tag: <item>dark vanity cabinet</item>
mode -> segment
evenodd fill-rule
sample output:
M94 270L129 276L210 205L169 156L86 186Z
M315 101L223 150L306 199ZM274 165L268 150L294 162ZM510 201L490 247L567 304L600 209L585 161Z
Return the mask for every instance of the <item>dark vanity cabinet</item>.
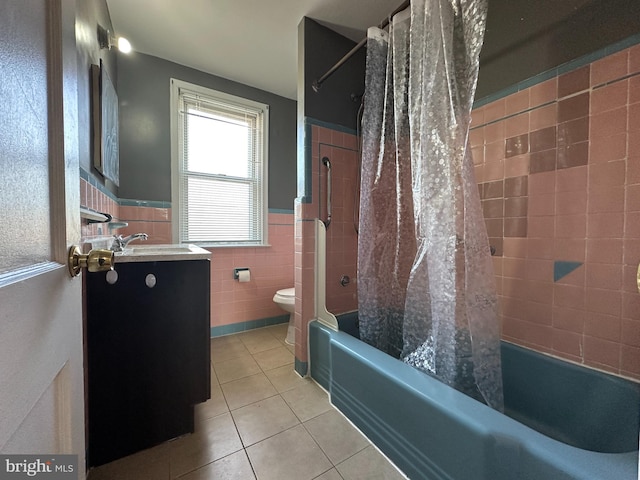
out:
M114 272L86 274L87 347L88 367L88 452L90 466L97 466L194 431L194 405L210 399L210 260L182 260L177 261L147 261L115 264L116 280Z

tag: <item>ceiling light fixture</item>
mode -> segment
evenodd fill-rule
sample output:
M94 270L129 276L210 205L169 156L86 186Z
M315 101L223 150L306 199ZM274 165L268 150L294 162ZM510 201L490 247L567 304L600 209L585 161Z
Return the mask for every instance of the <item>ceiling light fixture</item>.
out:
M115 46L123 53L127 53L131 52L132 48L130 42L126 38L122 37L115 37L109 29L106 29L99 25L98 26L98 39L99 45L101 49L110 49Z

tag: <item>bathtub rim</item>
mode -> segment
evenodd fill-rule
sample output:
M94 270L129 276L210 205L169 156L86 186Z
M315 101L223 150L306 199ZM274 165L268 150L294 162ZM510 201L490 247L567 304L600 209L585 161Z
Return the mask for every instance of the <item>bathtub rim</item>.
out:
M385 376L386 380L397 384L410 386L412 393L447 416L461 419L477 434L488 439L495 448L517 452L518 458L526 464L553 464L566 474L565 478L585 479L634 478L638 471L638 451L619 453L604 453L591 451L568 445L547 436L465 395L388 355L343 332L333 330L313 320L309 327L329 337L328 349L337 348L354 357L368 367ZM340 397L342 387L333 381L331 352L328 356L328 370L323 373L316 354L322 352L314 352L315 361L311 365L311 376L328 391L332 403L364 432L397 465L407 473L406 468L411 468L405 457L397 455L393 446L385 445L385 438L376 438L367 425L363 425L347 411ZM323 386L322 379L317 378L318 374L328 376ZM391 367L386 372L380 365ZM446 403L439 402L442 398L447 399ZM442 475L440 478L455 478Z
M564 365L559 369L553 368L554 374L544 382L557 391L562 391L567 381L581 393L590 399L593 407L593 393L598 391L600 395L608 389L601 386L605 382L617 391L629 389L634 389L640 411L640 381L582 364L506 340L500 339L502 356L512 351L516 354L515 359L531 358L532 368L544 361L545 366ZM533 412L526 409L511 409L507 416L543 435L565 444L584 450L601 453L627 453L634 450L616 451L615 442L600 450L596 444L600 441L584 428L589 421L586 417L584 423L574 416L555 415L558 423L549 417L553 410L541 411L534 402L530 403L528 397L518 398L523 396L516 390L508 390L505 383L505 412L507 408L507 393L517 401L511 405L528 405L533 408ZM339 330L348 333L358 339L358 311L354 310L337 315ZM640 444L640 434L638 441L626 439L628 446ZM569 422L575 424L575 431L567 427L565 420L571 418ZM514 372L503 364L503 376ZM567 442L563 440L564 432L573 432ZM597 409L587 411L585 407L582 412L583 417L592 411L598 413ZM604 404L610 397L600 399L599 404ZM618 434L610 429L608 438ZM599 387L594 390L584 391L592 388L594 382ZM537 420L541 420L540 425L541 429L536 428ZM529 392L535 396L541 389ZM508 385L520 385L519 381ZM541 382L534 376L536 383ZM556 426L561 428L557 429L548 426ZM620 428L624 430L625 426L621 424ZM545 399L546 403L552 399ZM626 435L631 435L627 430ZM562 381L557 380L562 377Z

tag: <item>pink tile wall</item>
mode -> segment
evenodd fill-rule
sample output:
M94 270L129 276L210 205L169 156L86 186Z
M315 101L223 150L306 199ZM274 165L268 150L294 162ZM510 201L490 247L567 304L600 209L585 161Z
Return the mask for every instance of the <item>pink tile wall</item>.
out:
M171 219L171 209L139 206L126 206L122 205L119 211L119 220L128 223L128 226L119 229L117 233L125 236L137 233L148 233L148 240L144 243L151 244L172 244Z
M117 219L119 214L119 207L118 202L112 199L84 179L80 179L80 202L81 206L98 212L110 214L113 218ZM81 234L83 238L88 237L97 236L100 227L103 235L110 235L109 231L103 224L90 224L84 219L82 219Z
M307 348L308 324L315 316L315 225L313 220L317 217L317 199L314 195L314 203L308 204L302 204L296 198L295 211L295 260L294 279L296 295L295 304L295 357L302 362L308 362ZM317 157L313 159L313 164L317 167ZM316 187L314 184L314 192Z
M272 299L277 290L294 286L294 223L292 214L270 213L268 219L269 247L243 248L212 248L211 269L211 326L218 326L285 315L286 313L274 304ZM251 272L251 282L241 283L233 279L233 269L248 267Z
M358 155L357 151L358 145L356 136L331 129L314 125L311 129L311 172L306 172L312 179L311 203L301 203L296 199L295 212L295 228L296 346L296 358L302 362L307 362L307 325L315 316L315 219L327 220L326 202L327 194L327 170L320 160L324 157L328 157L332 165L332 219L327 232L327 282L326 287L327 309L334 314L357 310L356 290L357 238L353 225L353 205L356 196L355 189ZM350 284L343 288L340 282L343 275L350 276Z
M318 147L320 159L326 157L330 159L332 167L332 218L326 233L327 254L326 283L326 305L328 310L334 314L339 314L357 310L357 245L358 239L354 224L354 205L356 201L356 193L358 158L356 139L355 135L332 131L332 143L320 143ZM327 168L320 163L318 175L320 195L319 217L326 220ZM344 286L340 283L343 277L349 277L349 283Z
M477 182L484 183L525 175L528 179L527 235L523 238L504 237L502 257L494 257L496 280L502 308L502 337L507 340L599 369L640 380L640 297L636 283L636 272L640 259L640 46L635 46L477 109L473 113L471 139ZM539 154L529 147L519 155L505 154L507 141L519 135L532 141L548 131L557 131L557 144ZM576 270L554 282L553 274L555 261L573 261L583 263Z
M171 234L171 209L133 206L120 206L117 202L83 179L80 179L81 206L100 212L110 214L114 221L128 222L128 226L114 231L109 230L108 225L100 224L89 224L83 220L82 231L82 237L99 236L98 229L102 230L101 235L121 234L125 236L134 233L146 233L150 236L146 243L159 244L172 243Z

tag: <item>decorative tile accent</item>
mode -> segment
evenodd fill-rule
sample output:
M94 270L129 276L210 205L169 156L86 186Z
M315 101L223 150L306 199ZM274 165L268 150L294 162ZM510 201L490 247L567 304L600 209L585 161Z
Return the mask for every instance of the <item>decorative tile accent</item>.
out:
M500 180L500 181L491 182L480 184L483 188L483 191L481 195L481 199L485 199L504 198L504 181Z
M572 94L588 89L590 85L590 65L585 66L577 69L558 77L558 98L563 98Z
M505 198L504 217L527 217L528 207L528 198L525 196L521 196L519 197Z
M528 176L518 176L492 182L480 183L478 186L490 245L493 249L493 256L501 256L503 252L503 237L526 237L527 233L528 194Z
M496 199L484 200L482 203L483 211L485 219L494 218L500 218L504 217L504 201L501 197L501 199Z
M581 142L559 148L557 154L557 169L573 168L575 167L587 165L589 156L588 149L589 151L589 142Z
M528 194L528 176L519 176L517 177L506 178L504 181L505 183L504 191L505 190L505 198L518 197L526 197Z
M505 140L505 147L504 154L505 158L508 158L526 153L529 151L529 134L524 134L509 138Z
M560 123L588 116L589 115L590 97L590 93L586 92L576 96L567 98L558 102L558 122Z
M559 261L554 261L554 282L556 282L578 268L583 265L583 262Z
M556 146L556 127L552 126L539 130L530 133L529 137L530 139L530 152L539 152L555 148Z
M581 118L558 124L557 131L557 144L560 148L589 140L589 117L581 117Z

